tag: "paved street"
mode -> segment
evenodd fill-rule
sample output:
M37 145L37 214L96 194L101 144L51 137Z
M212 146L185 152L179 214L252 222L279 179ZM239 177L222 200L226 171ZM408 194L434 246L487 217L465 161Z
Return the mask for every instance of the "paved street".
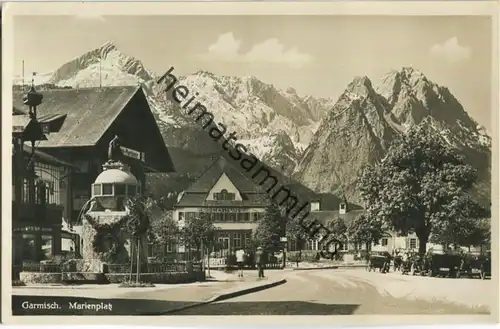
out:
M162 315L171 310L204 302L217 295L246 288L285 277L288 282L276 287L228 299L224 301L203 305L169 313L173 315L324 315L347 314L488 314L494 294L492 280L466 279L453 279L406 276L396 273L382 274L378 272L368 272L363 269L321 269L323 270L283 271L266 271L266 278L258 281L256 271L246 271L243 279L238 278L236 274L227 275L220 272L213 272L218 278L219 282L204 282L180 285L160 285L150 288L119 288L115 285L63 287L13 287L13 308L16 315L55 314L110 315ZM86 309L69 311L69 303L76 301L83 303L97 304L103 302L112 304L112 310L95 311ZM49 310L24 309L21 304L26 301L33 303L50 303L55 301L63 309Z
M272 282L273 279L280 279L284 276L282 271L273 271L265 280L258 280L255 271L247 272L242 280L235 274L226 274L222 272L214 271L213 275L217 281L200 282L187 284L161 284L146 288L119 288L117 284L103 285L59 286L39 286L13 287L12 296L12 302L14 315L52 315L61 314L84 315L160 315L172 309L188 306L207 301L217 295L240 290ZM97 311L90 309L70 310L70 304L76 301L81 304L91 304L110 303L113 308ZM27 309L22 305L27 302L32 304L55 303L60 307L53 309Z
M216 303L188 309L175 314L182 315L323 315L346 314L488 314L490 308L488 305L493 299L494 292L491 280L466 279L452 279L404 276L399 273L382 274L377 272L368 272L362 269L337 269L335 270L313 270L288 272L286 276L287 283L283 285L259 292Z

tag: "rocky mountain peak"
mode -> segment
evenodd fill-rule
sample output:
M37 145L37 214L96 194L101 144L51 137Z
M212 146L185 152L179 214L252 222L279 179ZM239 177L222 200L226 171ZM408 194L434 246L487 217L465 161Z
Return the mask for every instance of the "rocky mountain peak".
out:
M119 51L113 41L108 41L99 47L85 53L64 64L52 74L49 82L61 86L84 87L95 87L101 84L105 86L130 85L135 85L149 81L153 79L153 74L145 68L142 62Z
M490 140L483 130L467 113L460 103L447 88L438 85L430 80L420 71L410 67L405 67L387 73L374 88L368 77L355 77L327 115L323 119L297 166L294 177L317 192L327 192L338 193L341 186L345 187L346 195L355 201L359 201L359 195L355 185L357 176L365 165L375 163L382 159L397 136L405 132L408 127L421 124L435 131L442 141L464 153L471 164L485 172L481 180L487 182L489 176ZM489 190L485 189L479 194L487 196Z
M118 51L117 47L116 46L113 41L106 41L103 45L96 49L104 57L109 53L113 51Z
M366 76L357 76L350 82L344 93L352 97L350 98L364 98L373 95L373 89L371 80Z

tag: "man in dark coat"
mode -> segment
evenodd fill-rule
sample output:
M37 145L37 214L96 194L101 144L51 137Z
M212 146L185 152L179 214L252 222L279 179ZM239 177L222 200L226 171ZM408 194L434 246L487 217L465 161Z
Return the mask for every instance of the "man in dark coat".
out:
M262 247L258 247L256 252L255 255L255 263L257 267L258 271L258 278L264 278L264 276L265 256Z

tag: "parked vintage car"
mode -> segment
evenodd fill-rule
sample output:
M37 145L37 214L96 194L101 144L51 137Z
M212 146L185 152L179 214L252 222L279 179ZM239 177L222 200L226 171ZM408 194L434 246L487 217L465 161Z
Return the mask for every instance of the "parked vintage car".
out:
M477 275L479 278L481 275L481 271L480 271L483 260L479 257L474 256L469 254L466 254L462 259L460 269L458 275L459 276L461 277L466 276L470 278L472 278Z
M429 271L429 275L434 277L435 276L442 275L448 277L460 277L460 269L462 261L462 255L458 254L431 254L427 256L428 263L427 261L428 266L427 271Z
M382 273L387 273L389 270L391 261L390 256L391 255L385 254L372 254L374 255L370 255L368 262L367 270L370 271L377 269Z

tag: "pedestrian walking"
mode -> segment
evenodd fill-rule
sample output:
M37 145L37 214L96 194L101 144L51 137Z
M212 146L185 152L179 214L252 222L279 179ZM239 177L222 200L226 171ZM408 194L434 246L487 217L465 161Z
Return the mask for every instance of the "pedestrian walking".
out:
M245 257L245 252L241 247L240 249L236 251L236 258L238 270L238 277L243 277L243 273Z
M256 252L255 255L255 261L258 271L258 278L264 278L264 268L265 264L264 253L262 247L258 247Z

